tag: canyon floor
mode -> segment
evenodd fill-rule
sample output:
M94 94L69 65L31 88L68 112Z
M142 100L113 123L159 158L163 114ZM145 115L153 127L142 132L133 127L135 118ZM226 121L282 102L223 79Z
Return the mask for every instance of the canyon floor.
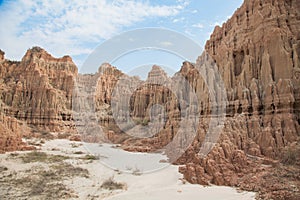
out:
M183 179L182 174L178 173L178 166L170 165L166 162L166 156L161 153L135 153L124 151L115 145L105 144L92 144L81 142L76 142L63 139L50 140L38 139L32 139L27 141L38 148L32 151L18 151L0 154L0 199L111 199L109 200L126 199L172 199L176 200L187 199L221 199L225 200L246 199L255 199L256 193L240 191L234 188L221 186L203 186L190 184Z

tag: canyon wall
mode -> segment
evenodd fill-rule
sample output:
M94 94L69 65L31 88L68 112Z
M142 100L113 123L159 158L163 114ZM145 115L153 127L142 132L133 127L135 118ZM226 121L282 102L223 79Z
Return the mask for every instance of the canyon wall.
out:
M0 92L1 99L5 106L3 110L4 114L22 120L26 121L28 125L31 125L52 131L61 131L71 126L72 93L74 86L74 81L77 74L77 68L70 57L66 56L62 58L54 58L44 50L38 47L33 48L28 50L20 62L5 60L1 63L0 74L2 81L2 89Z
M171 150L165 149L171 161L183 165L180 169L186 179L191 183L239 186L244 185L244 189L255 191L268 190L274 186L275 192L266 198L277 196L282 199L287 195L295 196L300 195L287 182L275 186L269 183L262 186L262 181L258 179L256 175L262 176L271 173L273 164L280 162L283 152L290 148L297 150L300 130L299 124L300 104L300 62L299 58L300 52L300 2L295 0L284 1L276 0L257 1L251 0L246 0L230 19L220 27L216 27L205 47L205 51L198 59L196 63L184 62L180 71L171 78L164 75L162 70L155 65L149 74L147 80L138 82L128 80L127 84L123 84L122 90L118 90L119 95L116 99L130 99L120 104L124 105L129 101L129 115L135 126L131 126L124 112L125 108L117 107L117 116L121 117L129 126L124 128L122 123L118 123L122 130L118 129L111 109L110 100L114 89L121 76L111 73L113 68L108 65L106 69L109 76L103 75L98 86L96 101L105 103L107 111L103 118L110 116L108 121L104 127L108 127L108 140L115 142L121 142L124 149L131 151L153 151L163 148L175 138L185 114L194 109L190 103L191 93L187 86L181 91L172 90L171 81L175 87L180 88L183 82L175 78L180 76L186 79L196 95L198 109L195 113L200 115L196 134L190 146L185 149L185 153L181 152L182 146L174 146ZM146 138L142 138L134 133L143 133L153 125L149 113L153 107L158 104L164 106L165 118L161 129L157 128L157 134ZM225 103L226 107L224 112L218 113L226 116L224 122L216 125L223 125L218 135L207 136L211 120L216 117L214 111L220 109L216 102ZM186 138L180 137L181 142L187 140L190 133L196 124L185 123ZM173 154L184 153L181 157L175 162ZM197 153L204 151L210 153L204 157ZM135 84L141 85L133 93L130 88L134 88ZM219 78L221 78L225 89L225 95L222 91L222 85ZM300 186L298 179L292 185ZM211 96L209 91L215 91L215 95ZM216 70L210 66L218 66ZM276 190L283 190L278 194ZM222 99L223 94L226 98Z
M255 184L250 187L252 191L260 187L260 182L255 179L251 179L266 170L261 168L262 164L270 163L268 159L279 160L284 150L289 146L295 146L299 140L300 130L299 125L300 81L299 77L300 65L300 2L296 0L267 0L263 1L245 0L243 4L222 27L217 26L205 46L206 51L217 64L227 92L226 120L218 142L207 157L203 158L196 154L199 150L199 146L203 141L199 140L198 145L194 145L178 162L186 165L180 168L186 179L193 183L239 186L246 174ZM287 186L286 193L282 192L275 198L282 199L289 193L299 197L297 193ZM204 60L201 55L196 63L195 68ZM264 188L277 187L272 182ZM298 188L300 181L295 181Z
M14 61L6 60L3 51L1 51L0 72L0 88L1 110L2 124L5 129L1 130L2 137L11 138L10 141L16 141L4 143L4 148L13 149L20 144L21 137L27 134L17 131L17 120L23 121L34 131L71 132L74 128L71 112L72 108L72 93L74 86L75 77L77 76L77 68L68 55L61 58L55 58L38 46L28 50L21 61ZM12 145L13 142L17 145Z

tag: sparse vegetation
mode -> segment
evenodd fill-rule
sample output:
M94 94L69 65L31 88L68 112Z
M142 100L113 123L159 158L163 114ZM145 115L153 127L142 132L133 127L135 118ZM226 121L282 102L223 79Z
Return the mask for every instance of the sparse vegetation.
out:
M52 139L55 137L48 131L43 130L39 133L41 134L40 137L41 138L48 139Z
M77 151L75 152L73 153L75 154L85 154L81 151Z
M78 176L87 178L89 177L89 173L87 169L84 169L79 167L75 167L72 165L68 163L62 162L64 163L57 164L50 167L56 172L58 176L71 177Z
M64 160L69 159L69 157L60 155L49 155L44 152L34 151L21 155L20 156L20 157L24 163L39 162L50 162L48 163L60 162Z
M283 152L281 158L281 162L286 165L292 165L299 164L300 160L300 149L299 145L295 147L290 147L284 151Z
M124 183L120 183L115 181L113 177L111 177L109 178L102 183L101 188L107 189L110 190L119 190L124 189L126 188L126 184Z
M142 174L141 170L136 167L132 170L132 174L136 176L138 176L142 175Z
M62 162L57 164L51 165L47 168L40 166L36 166L24 171L17 172L7 172L7 174L0 179L1 189L4 189L8 192L5 194L0 194L0 199L7 199L7 196L13 196L19 199L61 199L78 198L74 191L69 188L64 184L63 185L63 180L69 179L77 176L89 178L88 170L82 168L76 167L72 165L67 163Z
M74 143L76 142L70 144L72 148L77 148L83 144L79 143Z
M13 152L9 154L11 158L12 157L16 157L19 156L19 153Z
M118 169L113 170L119 175L123 173Z
M30 129L31 127L31 132L33 133L34 137L38 138L49 139L54 139L54 138L53 134L49 131L48 130L40 129L40 128L33 125L29 125Z
M99 160L99 156L94 155L90 154L88 154L82 157L81 158L81 159L86 160L91 160L89 161L95 160Z
M142 126L147 126L148 125L150 120L146 118L142 121L142 125L141 123Z
M137 125L147 126L148 125L150 120L146 118L143 119L137 118L134 120Z
M39 162L46 162L47 158L48 157L46 153L43 152L33 151L31 152L30 152L20 156L20 157L24 163Z
M8 168L4 166L0 166L0 172L8 170Z
M135 118L134 121L136 125L138 125L142 124L142 120L139 118Z
M132 167L128 166L125 167L127 171L131 171L132 169Z

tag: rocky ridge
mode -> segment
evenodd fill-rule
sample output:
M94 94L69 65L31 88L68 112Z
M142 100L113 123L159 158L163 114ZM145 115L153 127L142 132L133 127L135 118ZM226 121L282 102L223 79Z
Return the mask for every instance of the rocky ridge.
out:
M280 161L288 146L295 146L292 154L299 155L299 149L295 147L299 138L299 89L300 85L299 78L300 23L299 16L300 5L298 1L281 1L277 0L263 1L246 0L230 19L220 27L216 27L214 31L206 45L205 50L218 65L218 70L223 79L227 94L228 104L227 102L226 120L219 141L205 159L195 155L199 148L199 144L192 147L182 158L179 163L186 165L180 168L186 179L193 183L207 184L212 183L219 185L244 186L250 182L245 177L250 178L255 183L250 187L243 187L252 190L268 190L262 196L267 199L271 198L278 199L299 199L299 190L294 190L290 185L300 188L299 179L286 183L280 182L281 186L275 186L275 180L266 184L258 178L268 176L274 170L282 169ZM194 67L202 60L201 55ZM293 158L298 162L298 156ZM269 166L264 168L262 163ZM295 174L300 171L294 169Z
M1 109L2 124L5 128L3 137L8 137L3 140L11 141L5 143L4 147L13 150L20 144L22 136L27 135L31 132L44 132L48 131L57 132L72 132L74 129L71 112L72 106L72 93L74 86L74 79L77 75L77 68L68 55L61 58L55 58L39 47L34 47L27 51L21 61L9 61L4 58L4 52L1 51L0 72L1 79L0 84ZM31 131L24 133L27 131L18 131L17 120L25 122Z

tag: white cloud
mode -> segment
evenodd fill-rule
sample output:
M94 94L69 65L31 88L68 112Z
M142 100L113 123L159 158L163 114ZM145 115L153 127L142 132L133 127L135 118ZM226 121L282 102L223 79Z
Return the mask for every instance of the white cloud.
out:
M195 37L196 35L192 33L193 32L189 29L185 29L184 33L188 35L188 36Z
M186 6L190 4L190 1L188 0L177 0L176 2L181 4L182 6Z
M186 19L183 17L179 18L176 18L172 20L173 23L182 22Z
M202 29L204 28L204 25L200 23L192 25L192 27Z
M188 4L187 1L181 1L173 5L151 5L148 1L144 2L132 0L119 0L109 4L109 1L101 0L96 1L94 0L70 1L66 0L41 0L37 1L31 0L19 0L15 1L9 1L4 3L0 12L0 46L6 53L8 58L16 59L20 59L28 48L35 45L41 46L57 57L65 54L69 54L73 56L85 54L91 52L92 48L102 40L107 39L121 31L124 27L128 27L136 23L152 17L167 17L176 15Z
M164 46L168 47L173 45L173 43L169 41L164 41L160 43L163 47Z

